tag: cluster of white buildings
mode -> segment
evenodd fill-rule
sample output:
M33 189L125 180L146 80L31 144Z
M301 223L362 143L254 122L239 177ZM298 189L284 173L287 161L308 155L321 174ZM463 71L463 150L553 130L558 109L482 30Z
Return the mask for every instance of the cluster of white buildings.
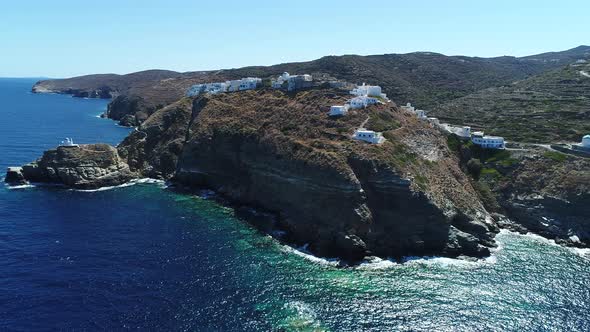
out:
M248 77L237 80L233 80L222 82L218 82L199 84L194 85L186 92L187 96L191 97L196 96L202 93L207 93L214 94L226 92L232 92L237 91L250 90L255 89L262 84L262 79L255 77Z
M445 123L441 123L437 118L431 117L427 117L424 110L416 110L409 102L405 106L401 106L402 110L410 112L416 115L420 119L429 121L433 125L450 134L454 134L463 139L470 139L473 143L482 147L482 148L497 149L505 149L505 141L503 137L495 136L486 136L483 131L471 132L471 127L467 126L455 126ZM590 138L589 143L590 145Z
M382 135L382 133L369 130L368 130L364 128L358 128L355 132L353 136L353 139L360 140L368 142L372 144L378 144L382 143L386 140L385 139Z
M426 115L424 110L416 109L410 104L412 103L408 103L404 106L401 106L401 109L409 112L414 114L420 119L427 119Z
M271 87L275 89L280 89L285 88L289 91L292 91L311 87L313 84L313 80L312 76L308 74L298 75L291 75L287 72L285 72L276 79L271 79Z
M329 115L333 116L337 116L344 115L351 109L357 109L364 108L370 105L376 104L380 102L380 99L384 100L388 100L386 94L382 93L382 90L380 86L375 86L367 85L363 83L363 85L357 87L350 91L350 94L356 96L349 100L346 104L342 105L335 105L331 107Z

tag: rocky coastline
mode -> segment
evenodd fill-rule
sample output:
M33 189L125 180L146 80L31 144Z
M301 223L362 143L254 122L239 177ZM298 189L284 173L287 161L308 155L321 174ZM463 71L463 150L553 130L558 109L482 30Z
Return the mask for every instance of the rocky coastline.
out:
M280 227L288 231L287 241L298 244L308 244L311 251L319 255L357 261L368 255L399 258L406 256L434 255L483 257L488 255L497 228L471 189L464 189L469 182L444 144L444 137L435 130L402 111L393 104L377 106L357 111L344 119L327 117L330 103L345 99L347 93L328 89L313 89L290 95L276 91L251 91L212 97L186 98L154 112L116 148L101 144L57 148L46 152L37 162L22 166L22 178L11 173L6 180L59 183L71 188L88 189L121 184L137 177L151 177L170 180L181 186L213 189L231 201L273 212L278 216ZM349 135L367 116L373 117L368 126L385 125L391 141L378 146L350 140ZM440 165L432 165L409 147L397 141L415 134L431 141L439 151ZM445 192L452 189L455 195L448 197ZM301 127L288 129L297 122Z
M445 135L390 103L356 111L343 118L327 117L330 105L344 102L347 92L321 87L289 94L266 89L192 98L171 97L154 99L141 95L97 92L50 91L41 83L33 91L67 93L98 98L113 97L104 116L136 128L117 148L102 144L84 145L77 148L61 147L45 152L42 158L30 164L8 169L5 180L10 183L43 182L58 183L71 188L90 189L121 184L137 178L147 177L167 180L187 190L198 188L212 189L237 206L250 206L277 215L277 227L286 231L285 241L299 245L307 244L313 254L356 262L367 256L398 258L410 256L486 257L495 245L494 236L502 228L535 233L554 239L561 244L582 247L589 247L588 174L588 162L572 159L575 165L570 168L568 163L550 164L546 159L522 158L507 167L497 164L501 177L474 179L466 166L469 159L451 147ZM367 128L383 132L388 141L377 147L349 139L354 129L368 119Z

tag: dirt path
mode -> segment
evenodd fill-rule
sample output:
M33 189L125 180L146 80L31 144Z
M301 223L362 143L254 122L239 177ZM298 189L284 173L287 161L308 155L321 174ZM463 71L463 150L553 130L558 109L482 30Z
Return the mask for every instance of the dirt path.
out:
M368 117L363 121L359 127L359 129L361 128L365 128L366 123L370 120L370 116L366 116Z

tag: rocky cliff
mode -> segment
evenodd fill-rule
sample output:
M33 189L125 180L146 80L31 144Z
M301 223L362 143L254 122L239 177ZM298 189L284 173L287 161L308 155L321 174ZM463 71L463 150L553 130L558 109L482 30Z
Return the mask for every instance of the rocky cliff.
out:
M118 185L127 182L136 177L136 174L132 173L126 163L121 160L115 148L105 144L89 144L76 147L59 147L53 150L46 151L40 159L22 167L9 169L7 174L6 181L13 184L22 184L30 182L61 184L71 188L84 189L93 189L108 186Z
M513 222L527 231L536 233L555 240L560 243L572 246L583 247L590 247L590 159L573 156L560 155L554 152L546 155L526 156L513 168L507 170L501 179L492 185L493 190L497 193L498 200Z
M358 259L370 253L382 256L399 257L407 255L485 256L493 244L494 226L454 156L447 148L445 139L439 132L391 104L374 106L362 110L352 111L345 117L332 118L327 115L330 105L344 102L349 96L343 91L316 89L292 94L267 90L249 91L182 100L157 111L144 122L118 148L120 154L129 164L132 170L151 177L172 178L178 183L194 187L212 188L236 203L251 205L275 212L279 215L280 227L288 231L288 240L299 244L308 243L313 252L323 255ZM379 145L372 145L350 139L356 127L368 119L366 127L384 132L389 141Z
M488 211L505 215L508 219L503 216L496 218L500 226L524 233L531 232L550 238L561 244L580 247L590 247L590 156L584 154L578 155L561 153L546 146L527 144L515 144L516 148L505 150L488 150L482 149L468 142L462 142L454 136L449 136L451 145L459 154L462 166L473 177L472 182Z

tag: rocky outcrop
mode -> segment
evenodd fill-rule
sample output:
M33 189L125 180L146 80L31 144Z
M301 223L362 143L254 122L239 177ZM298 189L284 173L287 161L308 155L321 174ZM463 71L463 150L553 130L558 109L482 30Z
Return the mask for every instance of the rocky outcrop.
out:
M105 114L106 117L117 121L124 126L137 126L147 119L155 110L155 107L147 104L142 97L136 96L130 96L125 95L116 97L109 105Z
M579 247L590 247L590 160L574 156L569 156L556 160L539 155L524 158L515 168L506 173L507 178L492 187L497 194L498 201L505 210L511 221L504 226L512 227L519 231L530 231L555 240L559 243Z
M23 185L28 183L28 182L25 178L23 172L22 167L9 167L6 173L5 182L9 184L10 185Z
M46 151L40 159L22 167L22 175L26 181L32 182L62 184L68 187L80 189L93 189L108 186L118 185L127 182L136 177L134 173L130 171L128 165L120 159L116 149L108 144L89 144L72 147L61 146L55 149Z
M151 116L126 138L118 147L119 154L128 164L132 171L140 173L146 177L168 179L175 174L177 163L185 142L193 107L191 99L186 98L159 110Z
M383 105L351 112L341 119L328 118L327 112L331 104L341 102L347 97L336 92L314 90L287 96L281 92L253 91L199 98L194 102L193 113L174 180L186 185L212 188L234 201L274 211L280 215L280 225L288 231L289 240L300 244L307 243L313 252L326 256L337 256L356 260L368 254L390 257L410 255L483 256L489 254L488 247L493 245L494 227L485 221L487 215L465 176L456 166L457 162L444 144L444 137L424 123L392 106ZM368 124L392 129L385 133L392 140L378 146L352 141L349 134L368 116L373 118ZM423 158L410 147L397 141L407 132L434 141L436 149L444 149L429 160Z

